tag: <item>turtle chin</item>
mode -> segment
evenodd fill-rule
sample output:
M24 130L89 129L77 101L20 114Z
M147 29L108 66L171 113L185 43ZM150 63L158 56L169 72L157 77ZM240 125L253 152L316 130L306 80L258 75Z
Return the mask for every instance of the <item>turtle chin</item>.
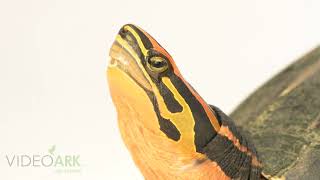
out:
M118 117L124 121L128 119L136 118L140 116L143 117L142 113L150 110L150 114L154 114L153 110L153 106L148 95L147 91L151 91L152 88L143 70L139 63L140 59L136 59L134 55L130 53L130 47L126 47L115 40L112 46L110 52L110 58L107 70L107 77L111 96L114 104L118 113Z
M118 120L119 126L121 126L120 130L127 131L127 132L121 132L122 136L129 136L128 131L144 128L145 129L154 129L159 127L153 127L156 123L152 122L157 121L157 117L154 111L153 105L145 89L140 86L136 81L129 76L125 70L116 66L111 65L107 70L107 76L109 88L113 103L115 105L118 116ZM130 139L135 137L126 137ZM115 61L114 59L110 61Z

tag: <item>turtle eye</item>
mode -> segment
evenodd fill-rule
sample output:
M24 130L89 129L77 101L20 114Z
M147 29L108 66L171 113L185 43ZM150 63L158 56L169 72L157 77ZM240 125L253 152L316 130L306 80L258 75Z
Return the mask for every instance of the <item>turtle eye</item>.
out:
M151 57L147 62L147 65L148 67L151 71L160 73L163 72L168 69L168 64L167 62L164 58L156 56L155 57Z

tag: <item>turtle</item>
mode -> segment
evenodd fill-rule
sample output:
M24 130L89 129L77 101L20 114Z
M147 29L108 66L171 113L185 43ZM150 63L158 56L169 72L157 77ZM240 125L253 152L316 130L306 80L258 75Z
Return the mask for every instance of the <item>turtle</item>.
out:
M320 45L287 67L282 71L255 91L234 110L230 116L235 120L235 124L251 139L259 154L264 166L263 172L271 177L275 176L290 180L320 180Z
M120 132L122 138L134 161L146 179L207 180L226 180L230 179L241 180L290 179L319 178L319 143L320 139L318 135L320 98L318 89L320 82L320 50L311 53L292 65L268 82L249 97L229 116L217 107L206 102L188 82L182 75L170 54L149 34L139 27L132 24L126 24L120 30L110 50L110 60L107 70L107 77L111 96L117 112Z

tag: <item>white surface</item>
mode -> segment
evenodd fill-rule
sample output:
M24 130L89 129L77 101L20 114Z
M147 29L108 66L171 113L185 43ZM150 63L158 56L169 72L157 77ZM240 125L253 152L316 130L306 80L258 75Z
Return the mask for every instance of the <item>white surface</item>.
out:
M120 138L117 127L115 110L110 99L106 83L105 72L108 50L119 28L125 23L134 23L145 29L157 39L173 56L185 77L208 102L212 103L229 112L251 92L277 72L320 43L320 26L319 22L320 12L320 1L314 0L303 1L287 0L252 1L248 0L238 1L203 1L199 0L191 2L183 1L135 1L131 0L111 1L88 1L68 0L51 1L37 0L21 1L14 0L8 1L0 0L0 7L0 143L0 179L6 180L23 179L41 180L74 179L143 179L135 167ZM43 153L54 143L61 153L81 154L81 173L58 174L47 168L23 168L9 167L4 155Z

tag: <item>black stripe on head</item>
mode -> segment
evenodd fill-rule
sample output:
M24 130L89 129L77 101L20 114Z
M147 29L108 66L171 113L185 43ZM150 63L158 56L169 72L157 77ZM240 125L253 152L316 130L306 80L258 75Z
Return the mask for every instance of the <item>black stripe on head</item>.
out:
M195 135L195 140L196 151L199 152L203 152L203 148L217 135L217 133L213 127L210 120L202 106L195 96L192 93L184 82L179 77L174 74L173 74L169 76L169 77L171 81L189 106L192 112L195 123L194 129Z
M160 129L167 137L175 141L177 141L179 140L181 135L179 131L175 125L168 119L163 118L160 113L159 107L155 96L153 92L145 88L129 74L127 75L130 76L132 80L134 80L136 84L142 88L146 93L148 96L150 100L153 105L155 113L156 113ZM167 106L170 107L171 105ZM181 108L182 110L182 107Z
M161 84L156 83L156 84L158 87L160 93L163 98L166 105L169 111L172 113L182 112L183 108L179 103L174 97L173 93L169 90L167 86L161 82L159 83Z
M181 135L179 131L173 123L168 119L166 119L160 116L159 120L160 130L166 134L169 138L175 141L178 141L179 140Z
M140 29L135 26L131 24L128 24L124 26L130 26L133 30L134 28L134 31L138 34L141 39L141 40L143 43L146 49L151 49L153 47L152 44L149 39Z
M160 130L169 138L175 141L177 141L179 140L181 135L179 131L175 125L168 119L163 118L160 113L159 107L155 96L153 92L146 90L146 92L153 105L155 113L156 113L158 120L158 122L160 126Z

